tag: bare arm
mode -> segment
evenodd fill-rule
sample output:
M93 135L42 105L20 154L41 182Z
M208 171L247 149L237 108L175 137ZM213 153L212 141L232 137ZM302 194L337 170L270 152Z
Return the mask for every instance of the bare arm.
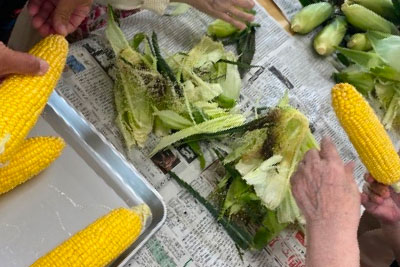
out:
M333 143L329 140L324 138L321 144L321 151L313 150L307 152L303 160L299 165L298 169L291 179L292 191L298 205L306 219L306 236L307 244L306 265L309 267L318 267L322 266L333 267L354 267L359 266L359 249L357 241L357 230L360 218L360 195L353 176L354 164L344 164L339 155Z
M306 266L311 267L330 266L328 267L359 266L360 261L359 250L356 233L358 229L354 229L327 224L325 225L307 226L307 247Z

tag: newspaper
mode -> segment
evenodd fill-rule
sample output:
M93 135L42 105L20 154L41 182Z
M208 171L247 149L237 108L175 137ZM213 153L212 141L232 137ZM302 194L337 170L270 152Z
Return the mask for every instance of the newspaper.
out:
M287 19L290 21L293 17L302 7L300 1L296 0L273 0L275 3L279 8Z
M141 150L135 149L128 152L125 147L120 133L114 122L116 116L112 88L113 84L112 75L113 54L102 32L98 31L92 36L71 46L64 77L56 90L106 137L113 146L124 154L127 158L161 194L167 204L167 221L162 227L133 258L127 266L216 266L285 266L296 267L305 266L305 254L304 237L296 228L289 228L284 231L260 252L246 251L241 259L234 243L222 228L201 204L197 203L195 199L166 175L168 169L175 172L205 197L213 191L220 166L212 152L206 152L207 167L202 171L195 153L187 146L182 146L169 150L150 159L147 156L158 140L152 136L147 147ZM250 112L254 106L274 106L288 89L291 104L307 115L310 120L315 136L319 140L324 136L331 136L337 145L344 160L355 160L357 182L361 184L364 170L346 136L336 120L330 104L330 90L333 85L331 78L334 69L330 63L316 56L306 44L292 37L271 18L261 6L256 5L257 21L261 26L257 31L256 42L257 46L254 63L262 67L252 69L248 75L244 78L240 104L241 110ZM185 14L175 17L165 16L161 17L147 11L143 11L121 21L121 27L129 39L137 32L145 32L149 34L154 30L158 35L163 54L172 54L179 51L187 51L197 43L205 33L211 18L195 10L191 10ZM210 146L215 144L204 144Z

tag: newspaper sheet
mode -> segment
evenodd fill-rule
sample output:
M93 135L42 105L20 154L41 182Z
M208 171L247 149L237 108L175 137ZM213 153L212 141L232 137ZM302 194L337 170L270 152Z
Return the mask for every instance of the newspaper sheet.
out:
M275 3L279 8L287 19L290 21L293 17L302 7L300 1L296 0L274 0Z
M287 266L296 267L305 266L305 249L303 236L296 228L290 228L284 231L263 250L259 252L245 252L242 260L232 240L204 207L195 201L188 192L166 176L166 171L172 170L206 197L213 191L219 166L216 162L216 156L210 152L206 153L207 166L206 170L201 170L195 154L189 147L183 146L172 149L150 159L147 156L158 140L153 136L145 149L127 152L118 129L114 123L115 115L112 74L113 54L106 41L103 32L99 31L89 38L72 45L65 74L57 89L60 93L120 151L124 153L129 161L136 167L163 196L168 207L168 215L166 223L161 229L135 256L127 266L222 266ZM265 106L274 106L288 89L292 104L308 116L313 127L315 136L319 140L326 135L332 137L345 160L355 160L357 164L356 172L357 182L361 183L364 170L346 136L338 124L330 105L330 90L333 84L331 76L334 69L330 63L315 56L306 44L288 35L258 4L257 8L257 21L262 26L257 30L256 42L257 46L254 64L263 67L252 69L244 79L240 105L243 111L250 111L254 105ZM211 18L193 9L181 16L173 17L166 16L160 17L147 11L143 11L121 21L121 27L129 39L137 32L157 32L163 54L170 54L180 51L187 51L197 43L204 34Z

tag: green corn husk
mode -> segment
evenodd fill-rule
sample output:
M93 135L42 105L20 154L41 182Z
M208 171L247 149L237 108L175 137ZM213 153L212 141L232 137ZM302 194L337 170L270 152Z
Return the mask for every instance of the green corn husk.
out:
M312 4L305 7L295 15L291 23L291 27L292 31L298 33L302 34L306 34L310 32L325 21L332 15L334 10L332 5L328 3L324 2Z
M373 75L367 72L366 72L359 67L355 65L353 65L338 73L334 73L334 78L336 83L349 83L356 87L357 90L364 95L368 96L368 94L374 90L375 86L375 79Z
M341 43L346 33L347 29L347 23L345 17L340 16L336 18L329 24L318 34L314 40L314 48L317 53L324 56L331 54L335 51L337 46Z
M239 31L236 27L227 22L224 21L220 19L216 19L218 20L213 21L208 27L207 33L211 36L214 36L218 38L225 38L230 36Z
M354 26L362 30L367 31L371 30L376 31L387 33L398 34L399 32L395 25L389 21L385 19L379 15L363 6L357 4L353 4L349 1L347 1L342 5L341 9L346 17L347 21Z
M363 51L368 51L372 49L372 47L371 43L367 37L367 35L363 33L358 33L353 35L352 35L347 43L347 47L354 50Z
M383 17L392 21L397 22L399 21L399 17L396 13L396 11L393 4L391 0L351 0L353 3L361 5L373 11L379 15Z

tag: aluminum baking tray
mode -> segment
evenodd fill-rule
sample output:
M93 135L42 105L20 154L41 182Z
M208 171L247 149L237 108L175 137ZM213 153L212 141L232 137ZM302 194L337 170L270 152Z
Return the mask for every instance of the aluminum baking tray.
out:
M124 206L131 206L141 203L146 203L152 211L152 219L145 227L139 238L121 255L109 266L124 266L129 260L161 226L166 218L166 208L161 196L115 148L108 143L106 139L56 92L54 91L42 116L45 120L41 119L30 135L58 135L64 138L68 144L61 157L39 176L29 181L6 194L0 196L0 267L12 266L23 267L28 266L45 253L64 240L113 208Z

